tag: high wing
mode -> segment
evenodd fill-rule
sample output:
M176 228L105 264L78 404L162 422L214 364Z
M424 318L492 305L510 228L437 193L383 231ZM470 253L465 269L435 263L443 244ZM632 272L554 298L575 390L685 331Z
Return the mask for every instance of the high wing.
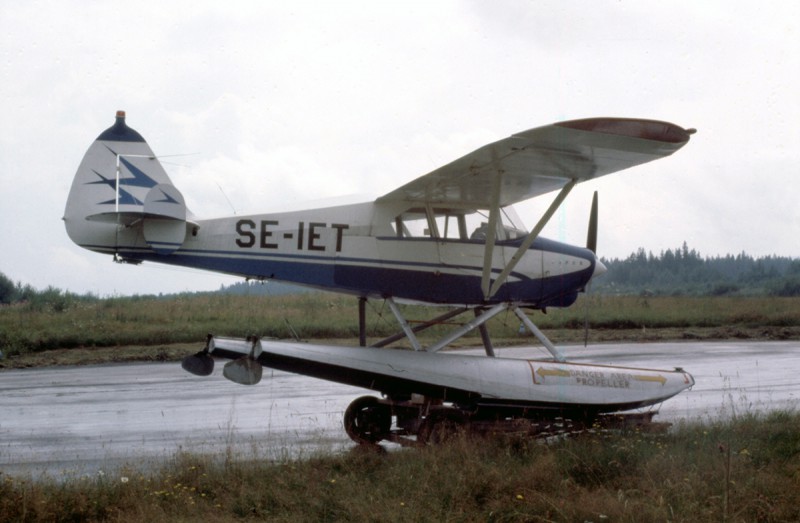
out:
M482 147L407 184L379 198L378 201L404 201L430 204L465 205L475 208L502 207L563 188L569 182L581 182L671 155L686 144L694 130L661 121L623 118L591 118L557 123L524 131Z

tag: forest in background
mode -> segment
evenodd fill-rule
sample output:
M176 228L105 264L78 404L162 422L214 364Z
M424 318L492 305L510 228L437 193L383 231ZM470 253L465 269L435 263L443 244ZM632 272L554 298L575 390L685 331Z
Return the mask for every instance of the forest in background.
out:
M734 255L703 257L684 242L680 248L663 250L658 256L642 248L624 259L601 259L609 269L605 275L592 282L592 292L603 294L630 295L715 296L778 296L785 297L800 296L800 259L774 255L756 258L744 252Z

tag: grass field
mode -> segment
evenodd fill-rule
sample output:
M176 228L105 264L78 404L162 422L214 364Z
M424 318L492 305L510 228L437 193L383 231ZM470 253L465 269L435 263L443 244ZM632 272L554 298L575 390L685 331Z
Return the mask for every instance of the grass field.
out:
M115 359L113 353L94 350L132 347L141 354L140 359L172 359L176 350L185 354L188 346L199 348L208 333L224 336L244 337L250 334L283 339L296 336L308 340L332 340L339 343L356 343L358 332L356 299L322 292L278 297L230 296L210 294L171 298L138 297L89 300L60 298L56 303L19 304L0 308L0 350L6 355L5 366L25 355L62 354L65 349L83 349ZM556 342L583 341L585 319L589 319L592 341L625 340L758 338L769 339L800 339L800 298L664 297L634 297L584 296L570 309L550 309L546 314L531 312L534 322ZM529 333L520 333L520 321L511 313L500 315L489 323L490 332L499 345L535 342ZM382 301L370 301L367 316L368 334L373 341L398 331L394 317ZM410 320L426 319L441 311L406 305L404 312ZM453 327L449 325L430 329L424 336L430 338ZM461 344L479 344L479 338L476 334L463 340ZM120 350L111 350L118 353L116 359L130 359Z
M452 521L705 522L800 521L800 414L777 412L761 417L752 413L725 423L701 423L677 426L670 432L653 434L641 432L589 434L548 443L509 436L482 439L460 438L440 446L385 452L359 448L341 454L309 456L304 459L269 461L238 460L230 456L223 460L201 455L178 454L158 472L144 474L133 470L65 482L41 480L35 482L0 476L0 521L28 522L105 521L147 522L156 521Z

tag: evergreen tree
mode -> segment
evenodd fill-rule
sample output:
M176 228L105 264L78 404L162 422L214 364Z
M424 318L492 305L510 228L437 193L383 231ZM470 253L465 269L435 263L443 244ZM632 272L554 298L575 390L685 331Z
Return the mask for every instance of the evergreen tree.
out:
M17 288L15 284L7 277L2 273L0 273L0 304L8 304L13 303L16 299L16 292Z

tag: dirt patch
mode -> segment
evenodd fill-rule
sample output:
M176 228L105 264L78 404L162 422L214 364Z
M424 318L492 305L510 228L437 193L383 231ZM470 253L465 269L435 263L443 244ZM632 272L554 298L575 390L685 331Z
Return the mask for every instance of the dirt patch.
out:
M169 345L86 348L56 349L32 353L28 353L0 360L0 368L12 369L49 366L101 364L105 363L145 361L178 361L185 356L202 348L202 343L196 344L177 344Z

